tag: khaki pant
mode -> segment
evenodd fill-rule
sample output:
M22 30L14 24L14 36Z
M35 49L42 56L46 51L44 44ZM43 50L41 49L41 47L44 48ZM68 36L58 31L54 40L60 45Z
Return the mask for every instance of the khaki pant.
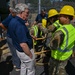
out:
M20 51L16 50L17 52L17 54L21 61L21 70L20 75L35 75L35 59L34 50L32 49L30 50L33 56L33 58L32 59L23 52L18 52Z
M52 58L51 57L49 70L49 75L67 75L65 69L66 64L67 66L67 62L68 60L63 61L59 61Z

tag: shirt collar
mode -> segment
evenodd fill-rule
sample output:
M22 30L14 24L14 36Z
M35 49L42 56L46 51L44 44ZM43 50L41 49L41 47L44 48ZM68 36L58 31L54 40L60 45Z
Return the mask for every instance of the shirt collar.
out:
M25 24L25 20L24 20L21 18L17 16L15 18L21 22L23 24Z

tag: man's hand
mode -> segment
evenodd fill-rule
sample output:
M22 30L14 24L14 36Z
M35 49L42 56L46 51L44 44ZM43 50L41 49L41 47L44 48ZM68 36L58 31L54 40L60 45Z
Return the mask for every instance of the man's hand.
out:
M27 44L25 43L20 43L20 45L27 56L28 55L32 60L32 56L33 57L31 52Z
M26 26L30 26L29 25L28 21L27 23L25 23Z

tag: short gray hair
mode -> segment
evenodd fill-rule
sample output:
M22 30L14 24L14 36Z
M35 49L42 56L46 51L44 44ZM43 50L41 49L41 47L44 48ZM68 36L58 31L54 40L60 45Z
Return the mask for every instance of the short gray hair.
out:
M16 12L15 8L10 7L9 10L11 10L11 11L16 13L17 11Z
M26 9L29 9L27 5L23 3L18 3L20 4L16 4L15 8L18 14L19 13L20 13Z

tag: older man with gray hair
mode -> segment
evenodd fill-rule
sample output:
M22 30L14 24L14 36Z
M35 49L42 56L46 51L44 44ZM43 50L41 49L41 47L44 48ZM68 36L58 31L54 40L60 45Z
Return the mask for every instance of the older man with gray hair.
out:
M35 75L35 57L33 47L33 42L31 37L29 33L29 31L25 24L25 22L28 18L29 14L29 10L27 5L25 4L19 3L21 4L17 4L15 7L15 8L17 12L17 16L10 21L12 22L8 23L11 25L8 26L8 30L13 42L14 47L15 46L17 54L21 61L21 70L20 75Z

